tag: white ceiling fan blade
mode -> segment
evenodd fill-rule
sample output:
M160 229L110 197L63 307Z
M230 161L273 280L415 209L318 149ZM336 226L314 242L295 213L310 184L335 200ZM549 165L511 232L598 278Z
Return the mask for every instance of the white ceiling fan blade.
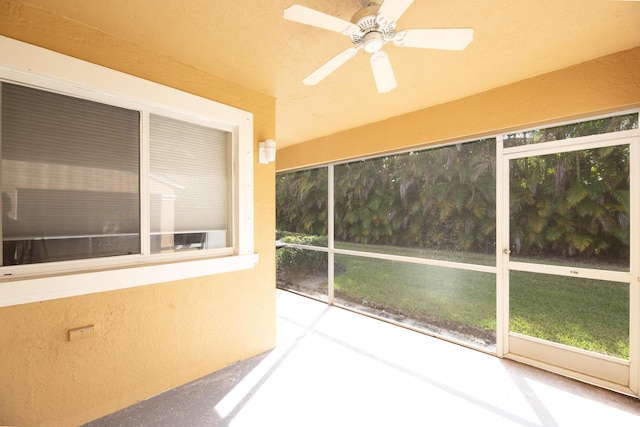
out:
M344 34L350 34L353 32L359 32L359 28L354 24L336 17L299 5L293 5L284 10L284 18L291 21L300 23Z
M319 68L304 79L303 83L307 85L315 85L321 81L350 59L354 57L357 52L358 48L349 48L341 52Z
M379 16L383 16L391 21L395 22L400 18L413 2L415 0L384 0L378 12Z
M473 29L467 28L452 29L412 29L399 31L395 36L393 40L394 44L401 47L407 47L426 48L450 50L462 50L466 48L469 43L473 40Z
M372 53L370 60L378 92L381 93L389 92L397 86L396 80L388 55L383 51L379 51L373 54Z

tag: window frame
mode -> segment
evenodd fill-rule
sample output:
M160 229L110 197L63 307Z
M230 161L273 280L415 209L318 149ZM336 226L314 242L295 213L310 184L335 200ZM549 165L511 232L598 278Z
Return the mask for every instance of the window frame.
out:
M31 87L138 111L141 115L140 131L140 156L141 254L1 267L0 272L0 307L125 288L253 268L259 257L254 252L253 170L253 114L249 112L117 71L28 44L0 36L0 81ZM226 248L156 254L150 252L149 186L149 114L161 115L230 132L231 137L229 158L232 182L228 197L230 208L229 227L231 246Z

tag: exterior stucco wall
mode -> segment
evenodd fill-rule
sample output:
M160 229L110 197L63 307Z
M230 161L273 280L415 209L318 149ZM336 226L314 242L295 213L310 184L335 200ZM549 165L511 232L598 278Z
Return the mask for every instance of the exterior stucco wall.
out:
M258 165L256 148L254 173L255 249L261 259L254 269L193 279L9 307L0 310L0 425L41 426L62 426L77 425L108 414L151 396L272 348L275 344L275 252L273 243L275 191L274 165ZM254 142L275 137L275 100L229 83L95 30L26 6L3 2L0 6L0 35L36 45L204 97L251 112L254 116ZM90 324L95 325L95 336L71 343L67 338L67 330Z
M639 107L640 103L640 46L632 49L607 56L448 103L421 110L282 149L278 151L277 170L282 171L387 152L404 150L414 147L475 138L508 130L514 130Z

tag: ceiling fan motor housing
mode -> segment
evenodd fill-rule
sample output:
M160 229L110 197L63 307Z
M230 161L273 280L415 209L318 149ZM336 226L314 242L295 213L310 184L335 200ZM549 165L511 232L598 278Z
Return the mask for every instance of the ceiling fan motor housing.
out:
M350 21L359 27L360 32L350 34L350 38L355 45L364 47L365 51L370 53L374 53L380 50L385 43L393 39L395 32L395 22L389 20L384 17L378 16L380 5L374 2L356 12Z

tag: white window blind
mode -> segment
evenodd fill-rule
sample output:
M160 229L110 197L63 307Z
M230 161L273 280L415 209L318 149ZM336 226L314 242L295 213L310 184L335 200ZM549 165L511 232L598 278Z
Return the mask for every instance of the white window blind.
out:
M1 83L2 132L1 136L2 206L3 263L31 263L134 253L140 252L139 150L140 112L9 83Z
M225 131L158 115L150 114L150 171L149 178L151 221L151 247L153 253L190 249L220 248L230 246L228 235L230 164L228 157L230 133Z

